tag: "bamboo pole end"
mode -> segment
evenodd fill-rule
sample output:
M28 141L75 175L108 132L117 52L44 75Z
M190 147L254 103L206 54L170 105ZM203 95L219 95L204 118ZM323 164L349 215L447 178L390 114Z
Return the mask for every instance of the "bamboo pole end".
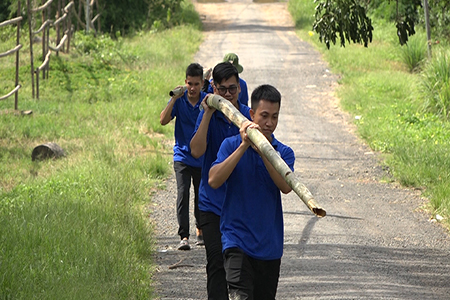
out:
M317 217L321 218L326 216L326 211L324 209L320 208L313 208L312 211Z
M307 205L310 209L316 216L321 218L326 216L326 211L322 208L318 206L317 205L313 199L310 199L307 204Z

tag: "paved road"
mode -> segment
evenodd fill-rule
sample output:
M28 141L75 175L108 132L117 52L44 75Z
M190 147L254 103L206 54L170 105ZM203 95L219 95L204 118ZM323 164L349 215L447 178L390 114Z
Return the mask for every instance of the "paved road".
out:
M279 124L275 134L278 139L291 146L296 154L296 171L321 205L326 209L328 215L321 219L313 216L293 192L283 197L285 228L285 247L277 299L450 299L450 238L438 224L429 221L429 216L419 209L425 202L417 191L406 190L394 184L382 183L388 174L382 170L376 156L353 134L354 128L347 122L353 118L339 110L337 102L333 95L337 77L330 72L318 53L311 46L295 37L294 29L286 11L286 3L253 3L247 0L212 4L195 4L204 19L206 37L195 59L204 66L214 66L228 52L237 52L244 67L243 77L248 83L249 93L260 84L269 83L277 87L283 95ZM177 241L174 208L175 182L173 177L167 181L167 189L154 195L154 208L159 211L155 221L159 229L156 281L156 288L162 299L206 299L205 253L203 248L195 247L189 253L174 250ZM170 271L167 267L180 261L185 265Z

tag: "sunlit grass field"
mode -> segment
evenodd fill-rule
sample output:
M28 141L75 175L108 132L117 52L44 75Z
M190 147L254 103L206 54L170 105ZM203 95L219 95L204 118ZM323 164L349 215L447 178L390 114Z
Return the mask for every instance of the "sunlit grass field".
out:
M202 38L200 29L195 26L181 26L167 31L139 33L132 37L113 41L106 37L94 38L77 33L70 54L52 55L48 80L40 80L40 99L32 99L28 47L24 47L21 52L19 111L32 110L32 115L18 115L14 113L14 96L0 103L0 299L152 299L153 295L151 279L153 269L152 254L154 241L148 206L152 192L163 185L163 179L167 176L172 158L172 126L162 127L159 123L159 114L168 101L168 91L184 82L184 72L197 50ZM34 147L49 142L57 143L67 155L57 160L32 161L31 154ZM0 75L0 94L14 86L14 62L11 57L1 60ZM36 65L42 55L36 46Z

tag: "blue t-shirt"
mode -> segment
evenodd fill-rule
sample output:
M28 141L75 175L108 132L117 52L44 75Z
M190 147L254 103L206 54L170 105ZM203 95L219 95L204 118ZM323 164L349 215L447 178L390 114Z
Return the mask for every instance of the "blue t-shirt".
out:
M241 78L239 78L241 91L239 94L238 101L243 104L247 106L248 106L249 97L248 94L248 88L246 82ZM211 83L212 80L210 80L210 84L207 91L209 93L214 93Z
M190 143L197 119L200 112L199 107L203 99L207 94L201 91L199 99L195 106L192 106L187 97L187 91L185 91L184 95L177 99L172 110L171 115L172 119L176 116L175 125L175 130L174 134L175 138L175 144L173 148L174 154L174 161L181 162L193 167L202 167L202 157L195 159L191 154L190 147Z
M207 146L203 156L202 175L199 190L199 208L201 211L214 213L220 216L222 204L225 194L225 187L223 186L216 189L211 188L208 183L209 171L212 163L216 160L218 151L223 140L228 137L239 134L239 128L232 123L228 122L223 114L219 111L215 111L212 116L208 127L207 138ZM249 112L250 108L242 104L239 104L239 110L246 118L251 119ZM193 135L195 135L203 117L205 111L201 111L198 117L195 129Z
M249 256L256 259L265 260L280 259L283 253L283 244L284 234L281 193L271 178L262 159L256 151L249 147L244 154L225 183L226 189L226 194L220 218L223 250L230 248L237 247L241 249ZM227 158L238 148L242 141L239 134L224 140L217 155L217 159L213 165L223 162ZM281 143L272 136L272 145L293 172L295 156L291 148Z

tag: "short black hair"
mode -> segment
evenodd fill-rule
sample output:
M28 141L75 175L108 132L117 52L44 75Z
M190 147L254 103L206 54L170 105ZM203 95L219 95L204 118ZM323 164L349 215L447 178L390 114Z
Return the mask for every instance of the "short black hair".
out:
M213 80L215 85L218 86L223 80L227 80L232 77L234 76L235 77L238 84L239 84L239 75L238 71L234 65L229 62L221 62L214 67L213 74Z
M281 107L281 95L279 91L274 87L268 84L264 84L259 86L252 92L251 97L251 107L255 112L259 104L260 100L265 100L270 102L279 103Z
M203 68L200 64L196 63L192 63L187 67L186 72L186 78L189 76L193 77L197 77L198 76L202 78L203 78Z

